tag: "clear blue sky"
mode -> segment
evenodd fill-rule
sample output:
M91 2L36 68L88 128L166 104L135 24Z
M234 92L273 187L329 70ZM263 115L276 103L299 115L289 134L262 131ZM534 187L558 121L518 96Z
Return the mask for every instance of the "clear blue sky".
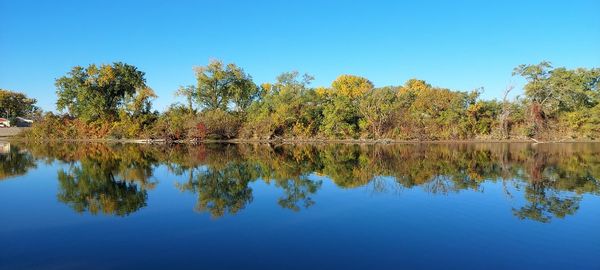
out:
M511 77L512 68L520 64L550 60L555 66L578 67L600 67L600 1L413 1L409 3L401 1L254 1L154 1L54 1L0 0L0 88L22 91L37 99L44 110L54 110L55 99L54 79L65 74L72 66L123 61L137 66L146 73L147 83L160 95L154 106L161 111L176 99L172 93L178 86L195 83L192 66L205 65L211 57L237 63L253 76L256 83L271 81L282 71L298 70L316 76L314 86L326 86L340 74L353 74L368 77L376 86L397 85L413 77L424 79L434 85L463 91L485 86L484 98L499 98L505 86L513 81L520 89L521 81Z

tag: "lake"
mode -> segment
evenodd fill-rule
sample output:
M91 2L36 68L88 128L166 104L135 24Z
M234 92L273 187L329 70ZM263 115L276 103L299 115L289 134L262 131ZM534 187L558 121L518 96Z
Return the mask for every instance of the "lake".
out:
M347 144L293 145L240 144L178 145L105 144L98 143L46 144L0 143L0 269L174 269L178 268L229 269L600 269L600 143L562 143L558 144L492 143L354 145Z

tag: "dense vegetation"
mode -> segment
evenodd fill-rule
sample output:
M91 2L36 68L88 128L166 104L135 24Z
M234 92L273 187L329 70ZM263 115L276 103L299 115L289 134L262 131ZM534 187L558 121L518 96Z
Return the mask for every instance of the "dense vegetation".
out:
M318 203L314 196L322 187L322 181L326 179L343 188L365 187L373 192L400 192L404 189L420 188L431 194L447 194L466 190L484 192L490 181L502 183L505 195L512 205L514 214L518 218L549 222L554 218L562 218L575 214L584 195L600 195L600 145L594 144L464 144L409 144L379 145L334 144L312 145L307 144L274 146L251 144L150 145L146 144L84 144L56 143L48 144L26 143L15 146L9 155L0 155L0 171L0 180L24 173L41 161L62 164L57 177L59 182L58 199L78 212L88 212L94 214L127 215L146 205L148 194L159 182L177 179L175 187L183 192L191 192L197 196L196 210L217 217L242 211L253 199L252 182L263 181L281 191L276 203L287 210L298 211ZM171 175L154 175L158 166L167 168Z
M8 119L13 123L16 117L35 118L39 118L41 111L35 104L38 100L27 97L25 94L7 90L3 89L0 89L0 117Z
M196 68L197 84L178 88L176 94L185 98L185 104L174 104L161 114L152 110L152 101L157 95L146 85L145 74L133 66L122 63L101 66L75 67L66 75L56 80L58 100L57 108L62 114L46 113L26 136L31 139L72 139L121 138L162 139L169 141L213 139L294 140L335 139L445 140L464 139L518 139L533 138L553 140L568 139L596 139L600 133L600 68L579 69L553 68L547 61L536 65L522 65L515 68L513 74L525 78L524 97L510 100L506 97L512 88L508 87L502 100L484 100L479 97L481 90L459 91L433 86L422 80L412 79L402 85L377 88L367 78L351 75L341 75L328 87L310 87L313 77L295 72L282 73L275 82L256 85L249 74L234 64L227 64L214 60L206 66Z

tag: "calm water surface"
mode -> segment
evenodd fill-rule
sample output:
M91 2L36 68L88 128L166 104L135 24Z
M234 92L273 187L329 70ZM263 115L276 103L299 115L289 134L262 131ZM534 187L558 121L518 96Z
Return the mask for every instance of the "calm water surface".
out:
M0 143L0 269L168 269L183 268L206 269L600 269L600 144L590 143L562 144L430 144L372 146L346 145L299 146L235 145L163 146L123 144L10 144Z

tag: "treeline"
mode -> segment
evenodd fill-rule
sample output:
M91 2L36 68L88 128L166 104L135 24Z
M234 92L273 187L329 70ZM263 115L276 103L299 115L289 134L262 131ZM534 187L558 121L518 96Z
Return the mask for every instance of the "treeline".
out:
M214 217L234 214L243 210L253 199L252 183L263 181L281 192L277 202L282 208L298 211L319 203L315 196L323 186L323 178L344 189L364 187L373 192L397 192L417 188L432 194L446 194L468 190L484 192L486 183L501 182L508 200L517 202L512 211L519 218L545 222L575 214L585 195L600 195L600 166L599 145L595 144L432 144L354 145L347 144L297 145L220 144L178 145L173 146L138 144L76 144L60 143L50 144L27 143L14 146L9 156L0 155L0 167L0 179L23 174L41 162L70 164L58 170L58 199L78 212L88 212L93 214L126 215L135 212L146 205L149 191L161 182L177 177L176 188L183 192L191 192L197 196L196 211L209 213ZM170 173L163 179L154 174L158 167L166 167Z
M491 139L596 139L600 132L600 68L579 69L553 68L547 61L536 65L522 65L515 68L513 74L525 78L524 96L509 101L508 95L512 88L508 87L502 100L484 100L480 98L480 90L458 91L433 86L422 80L412 79L402 85L377 88L367 78L351 75L341 75L328 87L311 87L312 76L295 72L282 73L271 83L255 84L250 76L240 67L215 60L204 66L195 68L197 84L180 87L175 94L185 98L185 103L174 103L163 113L152 110L152 102L157 96L146 84L145 74L133 66L122 63L74 68L66 75L56 80L58 110L61 114L46 113L26 136L31 139L89 139L110 138L163 139L167 141L249 139L258 140L371 139L416 140Z

